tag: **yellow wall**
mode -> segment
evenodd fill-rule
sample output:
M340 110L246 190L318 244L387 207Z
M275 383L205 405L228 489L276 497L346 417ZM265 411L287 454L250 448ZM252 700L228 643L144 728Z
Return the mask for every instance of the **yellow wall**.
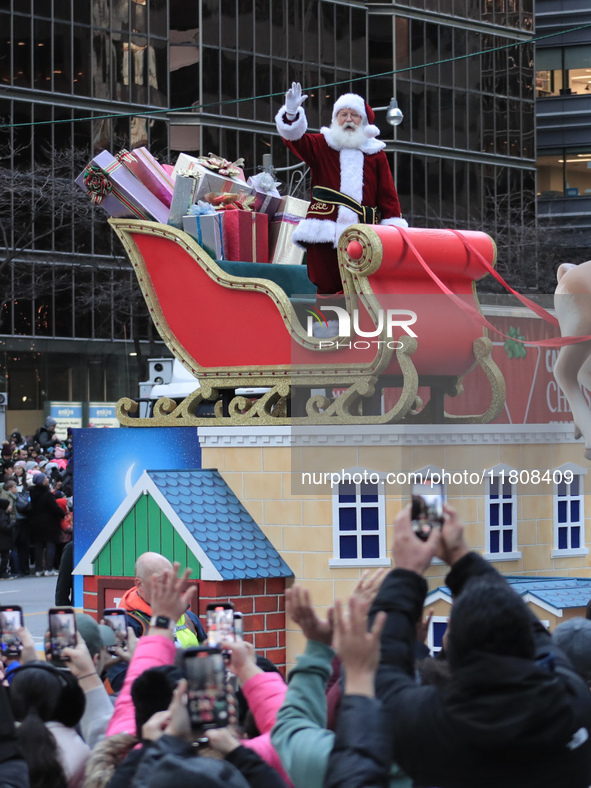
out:
M293 570L296 580L309 588L321 614L338 599L346 599L363 570L359 568L330 568L328 562L333 556L332 496L322 492L307 496L292 493L291 465L292 449L288 446L228 446L215 448L204 445L202 457L203 468L217 468L249 512ZM589 464L583 457L584 445L568 444L385 447L381 446L329 446L314 448L315 465L324 470L358 467L384 472L417 470L428 465L436 466L450 472L488 468L503 463L517 469L554 469L569 461L586 468ZM591 555L568 558L552 558L553 540L553 485L532 485L517 487L518 548L522 553L521 560L496 562L494 566L504 574L532 575L591 576ZM485 484L448 483L447 487L448 501L458 510L466 528L466 537L471 548L483 552L485 543ZM390 525L403 503L408 502L409 486L386 487L386 522ZM292 622L287 621L287 661L291 664L304 643L302 636ZM430 567L426 574L431 590L443 584L446 567L440 563ZM389 555L392 542L392 526L387 524L387 547ZM591 474L584 477L586 495L591 495ZM591 539L591 528L587 528L587 547ZM549 614L542 610L540 618L549 619ZM591 515L590 500L586 515Z

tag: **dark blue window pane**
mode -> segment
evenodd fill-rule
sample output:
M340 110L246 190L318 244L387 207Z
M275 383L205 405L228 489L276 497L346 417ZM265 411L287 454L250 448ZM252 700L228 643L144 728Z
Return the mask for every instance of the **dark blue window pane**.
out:
M339 502L346 503L354 503L356 500L356 494L355 485L351 483L346 483L344 482L339 485Z
M433 626L433 644L434 648L441 648L443 643L443 637L447 628L447 622L434 622L432 626Z
M567 522L567 501L558 501L558 522L563 523Z
M579 495L579 476L574 476L572 481L570 485L570 494L573 496Z
M559 527L558 530L558 549L568 549L568 543L567 539L568 529L565 527Z
M513 548L513 534L511 530L504 529L503 532L503 552L512 552Z
M567 486L565 482L561 481L557 486L557 495L561 497L562 497L566 496L567 492Z
M368 484L361 484L360 488L361 502L378 502L378 484Z
M361 516L362 526L361 524L362 530L378 530L379 526L378 507L363 507Z
M503 503L503 525L512 525L513 523L512 514L513 510L512 503Z
M510 497L508 498L512 497L512 485L510 481L506 480L503 483L503 497L505 498Z
M362 537L362 558L379 558L379 537L376 535L366 535Z
M571 528L571 548L576 549L580 548L580 526L575 526Z
M340 540L340 559L357 558L357 538L354 536L341 536L339 542Z
M499 531L495 530L490 532L490 553L499 553Z
M489 496L492 498L497 498L499 490L499 477L493 477L490 481L489 492Z
M571 501L570 523L575 523L580 522L580 500Z
M346 530L355 530L357 526L356 517L356 509L341 507L339 510L339 530L343 531Z
M499 525L499 504L490 504L490 525L494 527Z

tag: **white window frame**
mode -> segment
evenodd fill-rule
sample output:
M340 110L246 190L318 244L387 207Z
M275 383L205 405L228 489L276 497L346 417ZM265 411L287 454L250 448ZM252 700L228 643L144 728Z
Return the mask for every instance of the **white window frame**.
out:
M506 464L499 464L485 471L487 490L485 498L485 552L483 557L490 561L512 561L521 559L523 553L515 548L518 544L516 484L511 484L511 498L492 499L490 495L490 484L493 477L500 477L503 471L506 482L508 474L512 471L516 473L516 469ZM502 504L511 502L512 512L512 543L514 549L510 552L491 553L490 548L490 536L491 532L490 511L491 504L500 503L500 516L502 516ZM503 526L494 526L494 530L498 530L502 532ZM499 538L499 546L502 547L503 538Z
M427 641L427 645L431 654L434 655L440 651L442 647L438 647L434 645L434 623L445 623L449 626L449 616L436 616L434 615L431 619L428 629ZM450 613L451 616L451 610Z
M571 471L573 475L579 477L579 494L575 496L570 495L570 484L568 485L569 493L562 499L567 501L567 523L558 523L558 506L559 502L558 489L558 484L554 482L553 510L554 536L554 548L551 552L551 558L560 558L582 556L588 555L589 551L586 546L585 533L585 519L584 502L585 498L584 487L584 477L589 470L573 463L566 463L553 470L553 479L557 472ZM581 547L577 548L570 547L559 549L559 527L568 527L568 541L570 546L571 530L572 525L578 525L580 529L580 541ZM570 523L570 503L574 500L579 500L579 508L580 520L576 523Z
M370 475L378 476L378 499L377 503L378 517L379 558L340 558L340 537L342 533L339 529L339 513L341 508L356 508L357 529L350 531L345 535L357 536L358 555L361 555L361 536L369 533L361 531L361 511L366 506L376 507L375 503L369 503L365 504L361 502L360 484L356 484L356 501L352 503L340 503L338 486L332 495L333 513L333 558L329 560L329 568L361 567L391 567L391 559L387 556L386 541L386 516L385 483L386 474L359 467L344 470L344 474L367 474L368 479Z

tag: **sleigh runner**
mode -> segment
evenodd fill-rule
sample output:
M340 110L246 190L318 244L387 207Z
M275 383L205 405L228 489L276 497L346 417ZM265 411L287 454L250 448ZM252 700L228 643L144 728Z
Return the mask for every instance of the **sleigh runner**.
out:
M474 315L477 299L473 283L487 273L482 260L495 264L495 246L485 233L359 225L351 226L340 238L338 252L347 321L340 323L341 335L329 340L314 337L310 329L316 294L303 266L214 261L187 233L161 223L111 218L110 223L121 240L132 263L154 324L173 355L199 380L199 388L180 404L164 397L156 403L152 419L135 418L139 405L127 397L118 402L118 419L127 426L185 426L217 423L293 425L298 424L382 424L424 421L483 423L493 420L504 404L505 381L490 355L492 346ZM483 368L491 387L490 405L484 413L450 417L445 411L444 399L462 391L462 378L477 364ZM235 396L236 389L255 386L269 389L258 401ZM215 403L215 420L195 415L200 403ZM382 413L382 390L400 391L393 405ZM417 392L422 385L430 388L430 398L424 408ZM326 395L312 394L313 389L325 389ZM454 295L442 294L441 283Z

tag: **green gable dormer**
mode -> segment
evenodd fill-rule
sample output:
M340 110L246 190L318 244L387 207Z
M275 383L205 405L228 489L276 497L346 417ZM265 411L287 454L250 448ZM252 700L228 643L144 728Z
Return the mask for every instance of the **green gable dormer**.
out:
M98 555L95 562L95 571L98 576L134 577L136 557L147 551L157 552L169 558L173 562L177 560L182 567L188 567L192 569L191 579L200 579L202 567L162 509L149 492L145 492L138 499Z

